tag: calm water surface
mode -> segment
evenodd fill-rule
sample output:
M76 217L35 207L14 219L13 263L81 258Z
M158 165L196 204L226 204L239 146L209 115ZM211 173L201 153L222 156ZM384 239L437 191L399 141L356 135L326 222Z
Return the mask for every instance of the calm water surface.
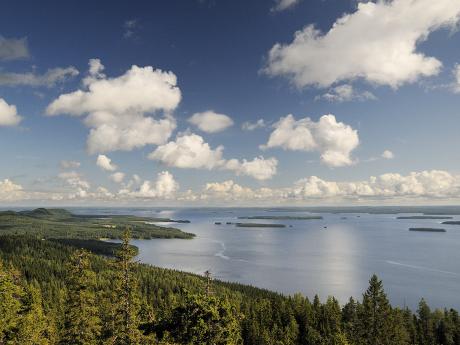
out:
M190 220L191 224L173 224L173 226L198 235L194 240L173 240L161 239L132 241L140 249L139 260L153 265L201 274L209 269L217 279L238 282L290 294L300 292L310 297L317 293L323 300L329 295L335 296L343 303L351 296L360 297L370 277L374 272L382 279L388 295L395 305L415 307L422 296L434 307L452 307L460 309L460 226L443 225L447 233L432 233L408 232L409 227L440 227L441 220L398 220L395 215L355 214L322 214L323 220L262 221L257 219L251 222L270 222L286 224L287 228L239 228L224 223L238 221L237 216L269 215L273 216L290 215L310 215L305 212L278 212L245 208L245 209L103 209L77 210L81 213L116 213ZM454 216L454 220L460 220L460 216ZM215 226L214 222L223 222Z

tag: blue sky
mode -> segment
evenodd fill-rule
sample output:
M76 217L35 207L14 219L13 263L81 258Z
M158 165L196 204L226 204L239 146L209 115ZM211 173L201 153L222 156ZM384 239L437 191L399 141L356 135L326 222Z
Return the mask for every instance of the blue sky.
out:
M127 2L51 1L4 1L0 17L0 201L1 205L24 204L196 205L265 204L321 205L326 204L457 204L460 193L459 131L460 77L460 35L458 31L460 4L459 0L441 0L435 4L429 0L373 2L319 0L215 1L185 1Z

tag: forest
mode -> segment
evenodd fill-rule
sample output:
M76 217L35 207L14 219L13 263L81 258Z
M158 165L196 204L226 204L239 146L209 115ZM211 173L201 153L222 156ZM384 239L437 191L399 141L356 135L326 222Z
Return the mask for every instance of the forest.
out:
M456 310L432 310L422 299L416 311L391 306L378 277L372 276L367 289L360 300L351 299L343 306L332 296L323 301L316 295L312 301L300 294L288 296L249 286L212 280L206 277L141 264L135 261L136 249L129 244L131 234L127 229L120 244L106 246L95 241L80 241L45 240L27 235L0 235L0 344L121 344L210 344L291 345L297 344L326 345L394 345L401 344L434 345L460 345L460 318Z
M16 211L0 211L0 234L27 234L38 237L45 238L102 239L100 238L115 239L120 239L126 226L132 228L132 237L141 239L164 238L171 238L190 239L194 237L194 234L184 232L176 228L160 226L155 223L174 222L181 223L189 221L183 220L173 220L166 218L159 218L141 217L129 215L80 215L74 214L64 209L58 209L36 208L38 209L15 212Z

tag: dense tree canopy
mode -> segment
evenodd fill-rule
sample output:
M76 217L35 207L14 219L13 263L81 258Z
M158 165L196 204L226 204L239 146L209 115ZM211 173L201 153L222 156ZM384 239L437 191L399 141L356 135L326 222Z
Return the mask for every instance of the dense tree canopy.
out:
M334 297L329 297L323 304L317 295L312 301L299 294L290 297L244 285L214 281L207 290L207 280L203 277L136 263L133 259L135 252L129 244L129 233L126 233L122 244L114 257L100 256L85 250L76 249L74 244L21 236L0 236L0 344L172 344L330 345L460 345L460 318L455 310L433 310L422 300L416 313L391 306L384 291L382 283L376 276L372 277L361 301L351 299L342 307ZM98 253L101 249L98 243L93 250ZM91 241L86 247L92 249Z

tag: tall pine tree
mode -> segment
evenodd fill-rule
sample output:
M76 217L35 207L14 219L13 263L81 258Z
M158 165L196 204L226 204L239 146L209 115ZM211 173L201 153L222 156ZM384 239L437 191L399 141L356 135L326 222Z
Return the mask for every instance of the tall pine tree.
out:
M96 284L96 275L90 268L88 251L80 250L74 253L68 266L67 287L68 288L63 339L62 343L68 345L94 345L99 343L101 328L101 321L98 314L98 308L96 302L95 288Z

